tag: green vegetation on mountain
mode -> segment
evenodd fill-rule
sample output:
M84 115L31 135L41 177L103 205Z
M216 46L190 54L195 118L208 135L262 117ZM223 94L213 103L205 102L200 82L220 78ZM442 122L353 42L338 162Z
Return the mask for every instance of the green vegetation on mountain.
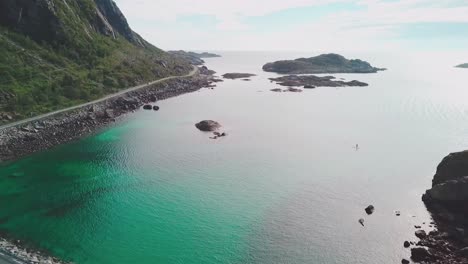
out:
M0 124L16 119L20 119L92 100L128 87L172 75L180 75L188 73L192 67L185 61L177 58L151 45L130 29L125 18L112 0L2 0L0 4Z

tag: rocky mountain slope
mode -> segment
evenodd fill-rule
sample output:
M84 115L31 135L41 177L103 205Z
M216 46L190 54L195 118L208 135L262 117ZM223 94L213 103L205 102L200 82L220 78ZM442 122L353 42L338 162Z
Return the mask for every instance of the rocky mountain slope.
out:
M151 45L131 29L122 13L113 0L1 0L0 5L0 124L54 110L98 98L128 87L171 75L182 75L188 73L192 67L186 61L175 57Z
M263 70L269 72L274 72L282 74L309 74L332 73L374 73L385 69L378 68L371 66L368 62L357 59L353 59L349 60L340 55L331 53L332 54L323 54L315 57L307 58L301 58L293 60L285 60L268 63L263 66Z

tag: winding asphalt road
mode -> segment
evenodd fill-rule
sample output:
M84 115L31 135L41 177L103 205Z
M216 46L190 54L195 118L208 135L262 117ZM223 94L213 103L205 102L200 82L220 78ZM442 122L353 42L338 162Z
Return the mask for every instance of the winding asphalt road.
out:
M92 101L78 105L48 113L29 118L18 121L1 126L0 125L0 130L25 124L34 121L38 121L45 118L58 114L63 113L83 107L95 104L113 98L126 94L126 93L141 89L155 84L174 79L191 77L198 73L198 67L194 66L192 70L189 74L185 75L177 76L171 76L160 79L141 85L129 88L118 92L113 94L108 95L102 98ZM2 263L0 259L0 264Z

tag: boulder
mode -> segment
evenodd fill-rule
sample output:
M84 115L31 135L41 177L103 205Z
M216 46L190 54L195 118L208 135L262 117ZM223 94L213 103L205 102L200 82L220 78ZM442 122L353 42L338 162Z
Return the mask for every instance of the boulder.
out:
M211 120L205 120L200 122L195 125L200 131L211 132L218 130L221 126L218 122Z
M408 264L411 262L409 260L403 259L402 259L401 263L404 264Z
M105 112L105 117L108 118L113 118L115 117L113 109L106 109Z
M150 97L149 95L149 101L152 102L156 102L157 101L157 97L155 95L151 95Z
M410 246L410 242L406 241L404 243L404 247L407 248L411 247Z
M419 237L417 238L422 239L426 237L427 235L425 231L423 230L417 230L415 233L416 237Z
M431 259L432 256L427 249L420 247L416 247L418 248L412 248L411 251L411 259L416 262L418 262L425 261Z
M143 109L146 110L152 110L153 108L153 106L149 104L147 104L143 106Z
M160 107L158 106L153 106L153 110L155 111L159 111Z
M369 206L365 208L366 213L369 215L371 215L374 211L375 209L373 205L369 205Z

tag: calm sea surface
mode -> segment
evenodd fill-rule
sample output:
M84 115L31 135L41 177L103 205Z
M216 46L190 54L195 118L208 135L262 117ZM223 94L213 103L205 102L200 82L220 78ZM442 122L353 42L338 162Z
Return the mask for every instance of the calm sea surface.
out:
M430 184L438 162L449 152L468 149L468 70L452 68L457 64L468 61L462 54L343 54L370 61L376 67L388 67L388 71L371 74L343 74L335 76L349 80L355 79L369 83L369 87L319 88L298 93L275 93L268 90L278 87L269 81L275 74L261 72L261 65L270 61L316 55L317 53L224 52L222 58L207 59L207 66L222 74L229 72L246 72L258 74L251 81L227 80L213 90L208 89L160 102L161 111L139 111L124 118L111 127L94 136L0 166L0 229L35 246L46 249L58 256L79 263L306 263L355 264L397 263L410 252L402 247L405 240L414 240L414 226L431 220L419 197ZM214 141L193 126L204 118L220 121L229 136ZM371 203L377 209L372 216L365 215L364 208ZM365 228L358 223L358 218L365 218ZM402 211L400 217L395 216L394 210ZM357 152L353 147L356 143L361 147Z

